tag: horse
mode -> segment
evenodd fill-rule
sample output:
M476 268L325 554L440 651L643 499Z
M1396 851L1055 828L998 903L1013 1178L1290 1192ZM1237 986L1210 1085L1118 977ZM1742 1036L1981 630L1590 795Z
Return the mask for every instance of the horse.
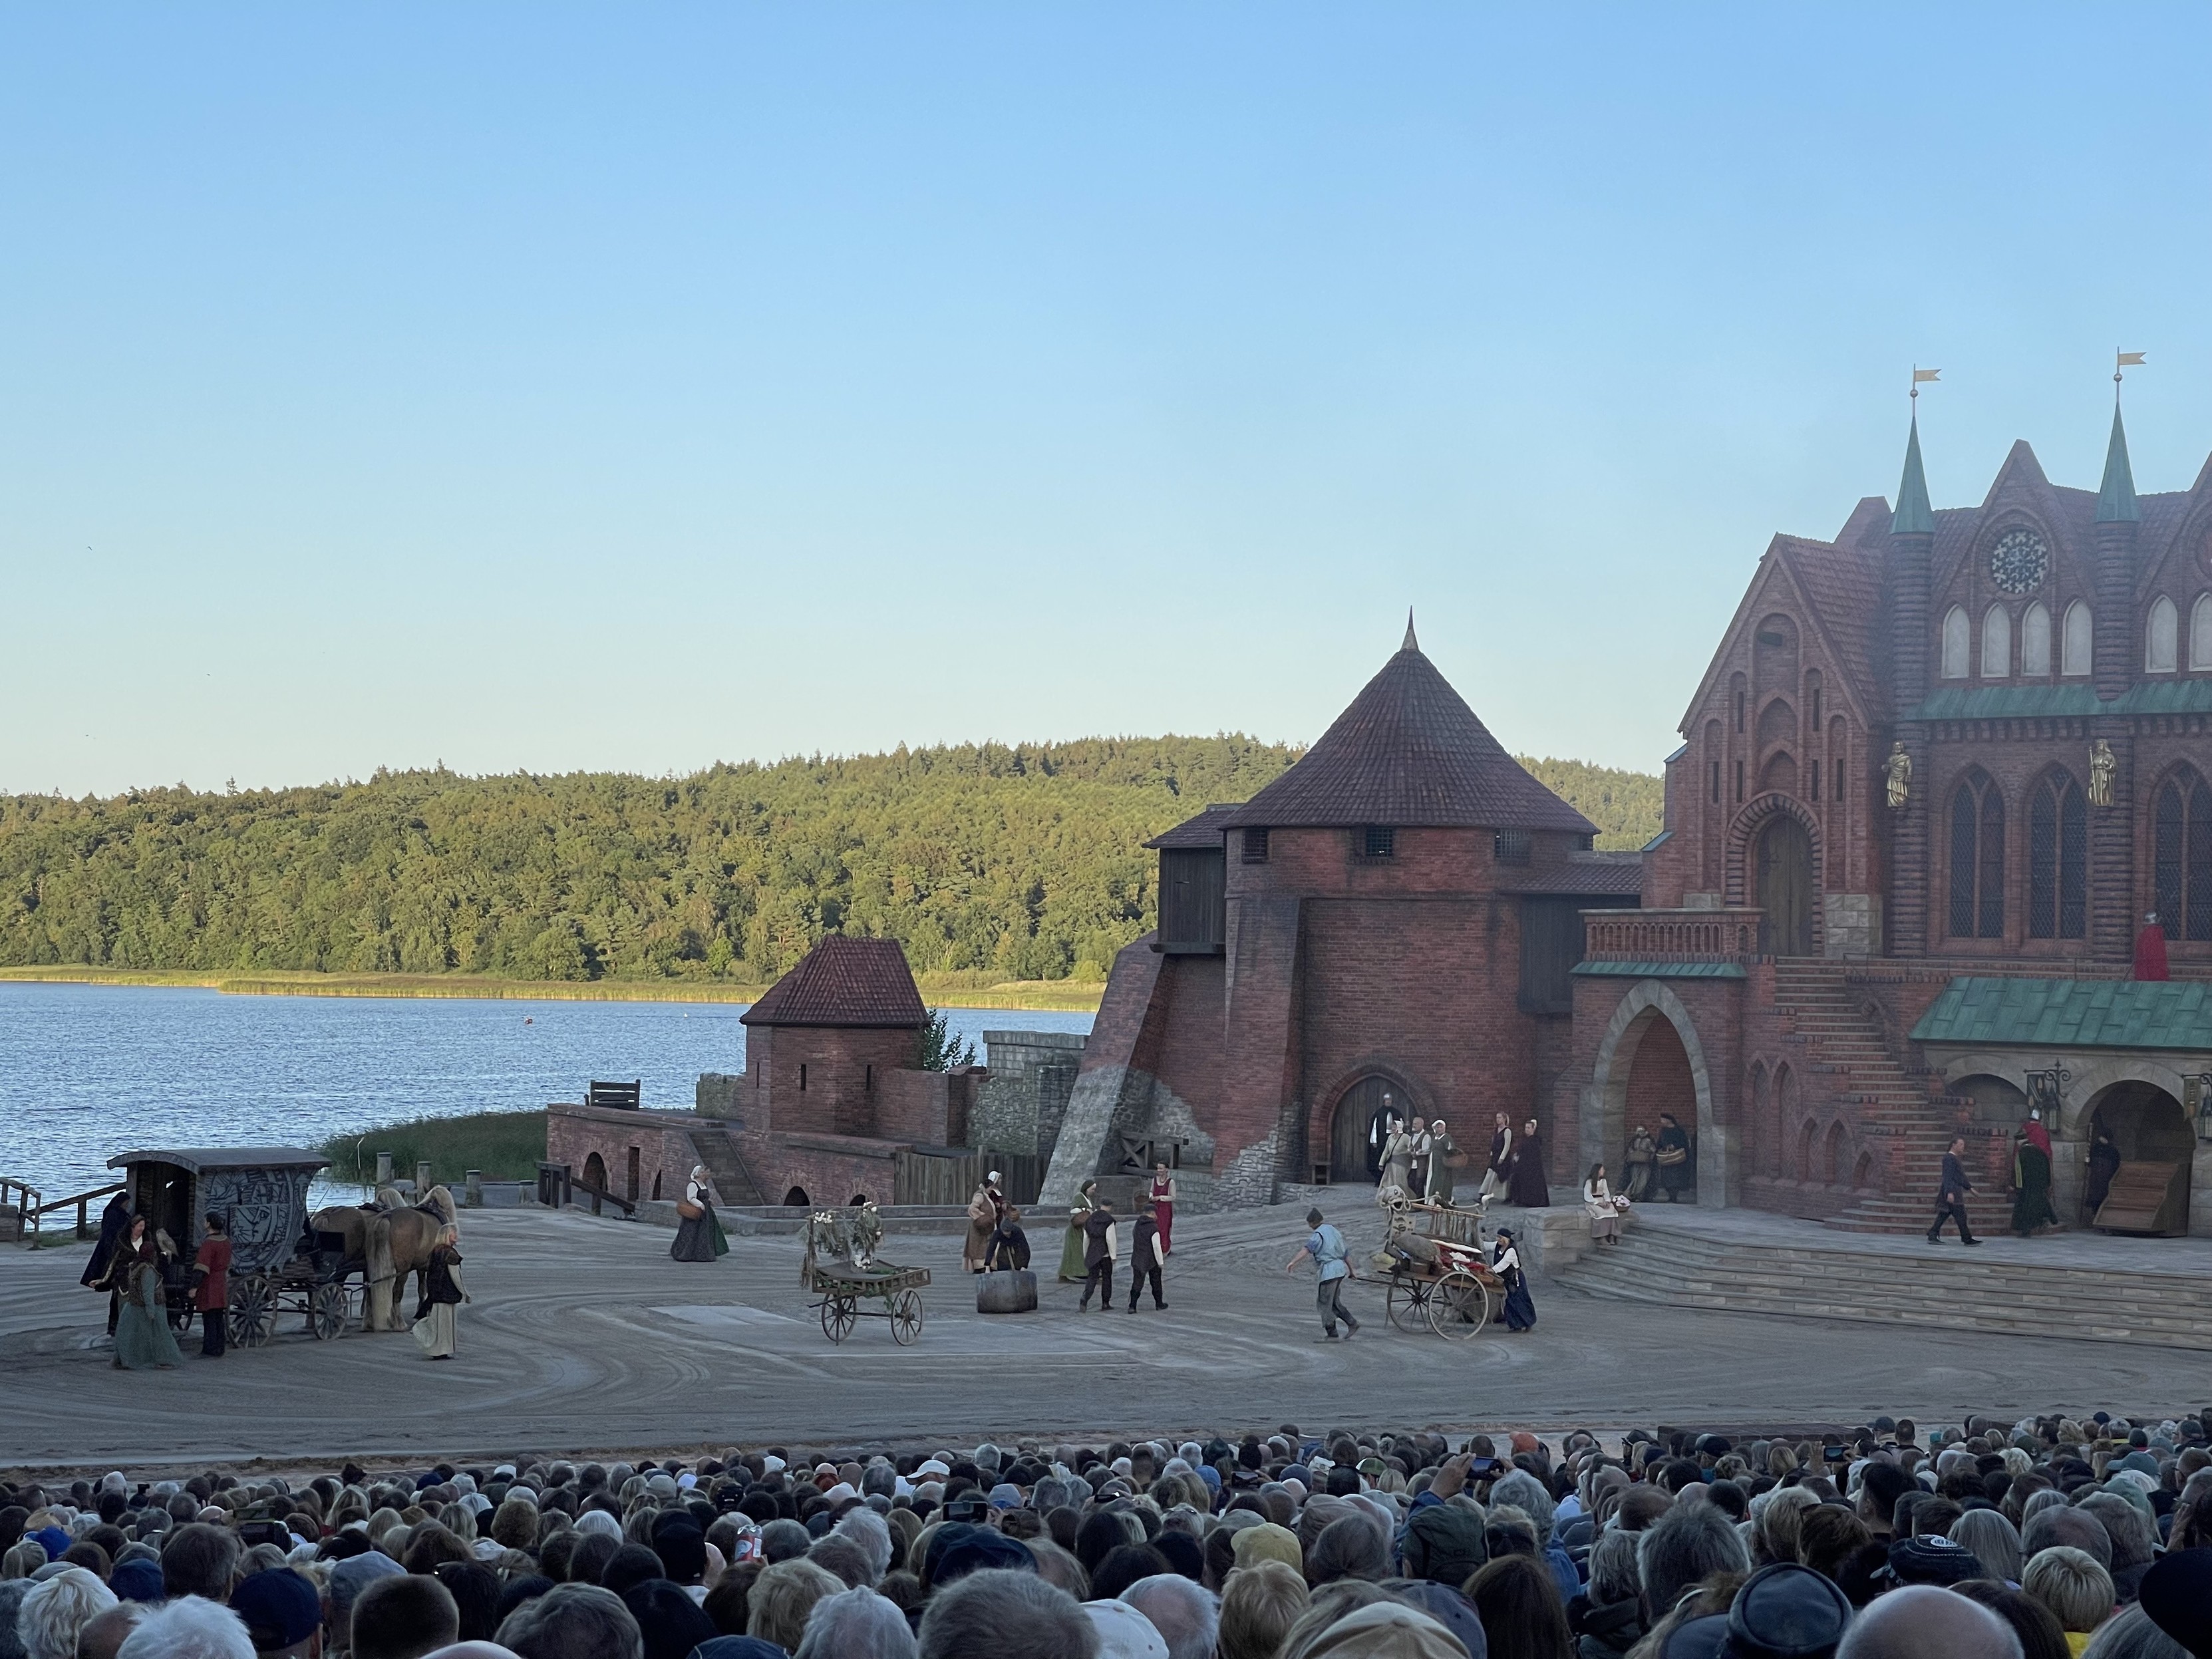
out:
M441 1184L430 1188L419 1205L410 1206L394 1188L379 1188L374 1209L337 1206L317 1212L311 1224L317 1231L344 1236L346 1257L363 1261L368 1293L362 1328L370 1331L404 1330L408 1322L395 1304L395 1291L410 1273L416 1276L418 1297L426 1291L428 1259L444 1227L457 1223L458 1209L448 1188Z

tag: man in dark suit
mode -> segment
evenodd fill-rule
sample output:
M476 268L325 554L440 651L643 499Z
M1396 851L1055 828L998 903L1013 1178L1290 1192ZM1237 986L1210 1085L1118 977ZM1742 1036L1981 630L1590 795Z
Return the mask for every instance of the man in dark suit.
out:
M1954 1137L1943 1158L1935 1221L1927 1236L1929 1243L1940 1243L1942 1227L1947 1220L1955 1221L1963 1244L1977 1246L1981 1242L1973 1237L1965 1205L1965 1195L1974 1189L1966 1173L1961 1157L1966 1146L1965 1136Z

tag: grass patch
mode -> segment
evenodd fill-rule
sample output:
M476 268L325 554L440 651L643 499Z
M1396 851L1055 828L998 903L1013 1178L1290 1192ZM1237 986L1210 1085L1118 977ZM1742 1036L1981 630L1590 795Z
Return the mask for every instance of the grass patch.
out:
M526 981L465 974L428 975L139 970L62 966L0 968L0 981L202 988L236 995L280 995L352 998L408 998L750 1004L768 988L763 985L683 980ZM1102 982L1073 981L992 981L988 974L971 972L917 975L920 993L931 1005L1059 1012L1097 1012L1104 988Z
M391 1152L396 1176L411 1180L418 1162L430 1162L434 1181L459 1189L469 1169L477 1170L486 1180L534 1180L546 1146L546 1112L536 1111L486 1113L414 1121L330 1138L319 1150L332 1162L326 1178L343 1185L356 1181L356 1150L362 1180L373 1180L378 1152Z

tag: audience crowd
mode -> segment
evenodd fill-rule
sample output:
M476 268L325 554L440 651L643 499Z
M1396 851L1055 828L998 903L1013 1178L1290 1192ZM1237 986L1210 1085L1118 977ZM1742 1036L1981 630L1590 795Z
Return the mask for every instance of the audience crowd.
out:
M0 1486L0 1659L2212 1659L2212 1415L2134 1424L2101 1413L1919 1429L1884 1417L1843 1436L1736 1438L1681 1430L1453 1439L1434 1432L1276 1432L1085 1446L1028 1442L927 1452L732 1449L690 1462L589 1463L527 1457L375 1474L355 1465L308 1480L215 1473L141 1483L125 1474Z

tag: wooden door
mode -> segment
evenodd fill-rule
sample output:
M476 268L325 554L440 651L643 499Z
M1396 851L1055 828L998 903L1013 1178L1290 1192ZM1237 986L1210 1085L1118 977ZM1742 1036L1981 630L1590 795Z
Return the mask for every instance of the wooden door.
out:
M1767 951L1775 956L1798 957L1812 955L1814 886L1812 849L1808 832L1793 818L1784 817L1772 821L1759 836L1756 854L1756 902L1765 913L1762 927Z
M1330 1177L1333 1182L1376 1182L1379 1177L1382 1148L1388 1129L1387 1116L1404 1114L1403 1103L1396 1100L1388 1080L1371 1076L1354 1085L1340 1100L1332 1121ZM1386 1108L1385 1095L1394 1096Z

